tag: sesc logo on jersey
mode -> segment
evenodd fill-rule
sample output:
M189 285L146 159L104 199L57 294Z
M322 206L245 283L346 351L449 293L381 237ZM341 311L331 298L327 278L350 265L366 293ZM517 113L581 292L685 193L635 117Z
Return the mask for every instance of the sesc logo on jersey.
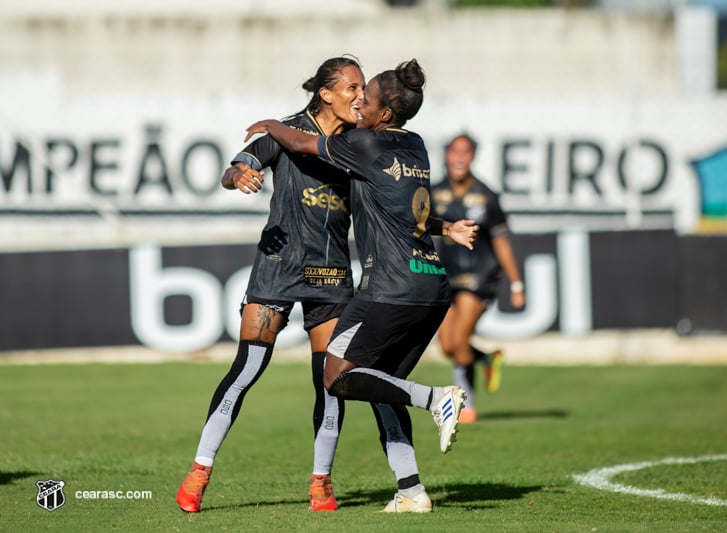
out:
M325 184L315 188L307 188L303 190L303 197L301 200L302 203L310 207L319 207L323 209L329 209L333 211L342 211L348 214L348 208L346 204L347 198L342 198L333 192L330 184ZM323 189L330 189L330 192L320 191Z
M36 497L36 501L39 506L50 512L56 510L65 504L65 496L63 492L63 487L66 485L64 481L45 480L47 481L37 481L36 484L38 489L38 493Z

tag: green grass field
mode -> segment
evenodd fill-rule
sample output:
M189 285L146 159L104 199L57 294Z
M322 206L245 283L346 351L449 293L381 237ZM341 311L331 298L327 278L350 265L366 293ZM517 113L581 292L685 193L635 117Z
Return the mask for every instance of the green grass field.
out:
M0 530L11 531L364 531L578 531L727 531L727 506L616 493L578 485L572 476L598 468L675 457L692 457L727 454L727 367L506 367L501 391L478 396L479 421L461 428L459 440L449 455L439 453L436 429L428 413L412 409L421 476L436 507L429 515L393 515L378 513L395 492L395 481L380 450L375 425L368 405L350 402L334 471L334 486L341 509L335 513L307 512L307 485L312 456L311 391L309 367L299 363L274 363L246 399L242 412L220 453L202 514L188 515L177 509L174 494L192 459L211 394L228 365L214 363L167 363L163 364L0 366ZM727 461L721 460L684 465L664 464L616 475L611 481L642 489L657 489L727 502ZM36 504L36 480L64 480L65 505L50 513ZM427 362L412 375L422 383L449 384L449 366ZM152 499L78 499L77 491L129 491L151 491Z

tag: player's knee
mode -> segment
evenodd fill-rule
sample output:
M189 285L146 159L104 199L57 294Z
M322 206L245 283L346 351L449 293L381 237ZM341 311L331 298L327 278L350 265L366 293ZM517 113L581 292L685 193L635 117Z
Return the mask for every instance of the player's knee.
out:
M440 336L439 341L440 347L444 354L449 357L452 357L454 350L454 345L450 338Z
M330 393L332 394L331 389L332 385L333 385L337 378L339 378L342 372L336 371L329 367L325 367L323 373L323 380L322 380L324 388Z
M452 341L450 345L452 354L455 360L463 360L470 359L472 356L471 350L469 342L469 337L465 336L456 336Z
M355 365L339 357L327 353L323 378L323 386L332 394L330 389L333 383L344 373L352 369Z
M343 372L328 380L324 379L324 385L330 395L339 397L344 396L347 389L346 383L347 381L347 372Z

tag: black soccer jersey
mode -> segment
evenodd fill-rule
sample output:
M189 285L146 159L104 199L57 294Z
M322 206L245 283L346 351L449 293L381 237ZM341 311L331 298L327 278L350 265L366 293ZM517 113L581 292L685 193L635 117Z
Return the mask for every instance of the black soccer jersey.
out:
M430 193L430 166L424 142L417 134L394 128L378 131L359 128L333 136L320 138L318 142L319 153L323 159L328 160L348 170L352 179L351 192L355 240L362 265L362 277L358 289L357 297L385 303L420 305L435 305L450 302L450 288L429 231Z
M350 225L350 180L345 172L313 156L293 154L285 150L267 134L250 144L233 159L232 163L244 162L258 170L269 166L273 171L273 191L270 203L270 213L260 241L247 290L248 296L270 300L345 303L352 297L353 293L348 236ZM283 121L287 126L315 135L323 134L314 117L307 112Z
M463 274L476 274L481 282L492 281L500 276L501 268L493 250L492 238L502 232L508 231L506 216L500 206L498 197L487 185L475 179L466 194L459 198L454 195L447 178L432 187L433 216L452 222L461 219L473 219L480 227L474 246L474 250L470 251L446 237L441 239L440 255L451 281Z

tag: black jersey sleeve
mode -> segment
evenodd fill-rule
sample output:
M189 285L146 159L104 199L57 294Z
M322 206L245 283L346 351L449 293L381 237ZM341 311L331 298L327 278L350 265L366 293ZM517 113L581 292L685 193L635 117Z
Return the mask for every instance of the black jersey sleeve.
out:
M352 179L365 179L370 162L370 154L374 153L373 149L377 139L371 130L360 128L356 128L331 136L322 136L318 141L319 157L334 164L347 171Z
M246 163L256 170L260 170L270 166L279 157L281 150L280 145L269 135L265 135L249 144L233 158L231 165L240 162Z
M487 221L491 235L495 236L502 233L509 231L507 224L507 217L500 204L498 195L494 193L491 193L491 204L488 209Z

